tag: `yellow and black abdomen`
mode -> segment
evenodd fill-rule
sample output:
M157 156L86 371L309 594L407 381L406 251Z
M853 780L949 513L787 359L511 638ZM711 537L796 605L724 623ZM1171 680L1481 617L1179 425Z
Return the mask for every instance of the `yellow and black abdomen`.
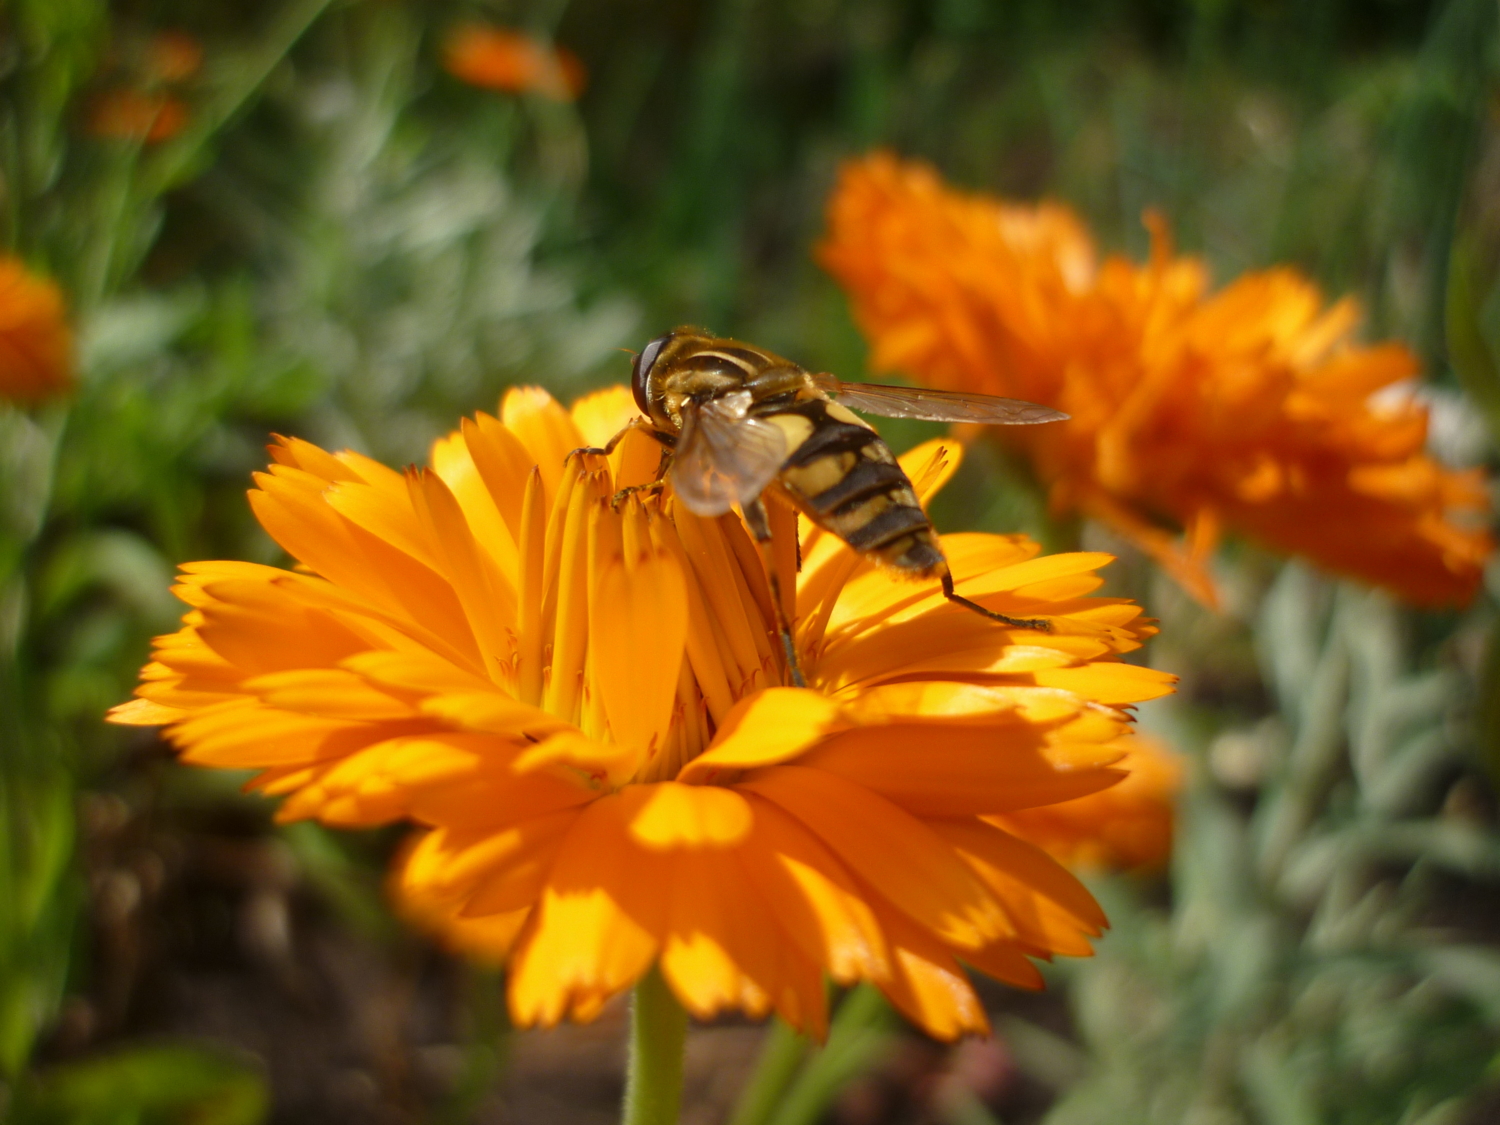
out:
M890 449L874 430L843 406L819 395L761 402L751 413L783 429L789 451L778 478L790 496L813 522L844 540L857 551L874 556L877 562L909 573L914 577L936 577L946 572L946 563L932 528L906 476Z

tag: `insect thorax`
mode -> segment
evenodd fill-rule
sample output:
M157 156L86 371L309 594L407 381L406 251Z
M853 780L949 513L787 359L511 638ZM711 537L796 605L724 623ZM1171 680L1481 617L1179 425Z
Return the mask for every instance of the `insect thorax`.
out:
M807 384L807 372L775 354L741 342L678 329L665 344L650 371L644 388L651 421L659 427L676 431L681 428L683 403L691 399L704 401L741 389L749 389L757 400L800 389Z

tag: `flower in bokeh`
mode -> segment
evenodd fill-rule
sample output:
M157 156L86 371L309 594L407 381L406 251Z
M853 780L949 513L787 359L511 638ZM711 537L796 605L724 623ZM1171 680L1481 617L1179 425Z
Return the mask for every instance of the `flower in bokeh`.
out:
M180 31L168 30L153 35L146 46L142 68L147 82L173 84L184 82L195 75L202 68L203 52L201 44L192 36Z
M87 128L95 137L149 144L161 143L179 134L189 121L188 107L181 99L164 92L153 92L124 87L117 87L103 92L94 99L87 120Z
M586 71L577 56L565 48L551 46L521 32L480 24L471 23L458 26L444 43L443 60L445 68L455 77L474 86L516 93L531 92L566 101L575 100L582 92L586 83Z
M71 334L66 321L63 295L57 285L30 272L18 258L0 256L0 399L30 404L69 391L73 383Z
M1089 596L1108 555L1041 556L1025 537L970 534L944 537L962 592L996 610L1051 622L1050 632L1006 629L945 601L937 587L894 580L829 535L808 529L798 575L792 509L772 503L783 591L795 598L796 644L809 687L788 687L764 568L739 516L695 518L663 492L611 500L618 488L651 479L658 447L635 431L609 457L570 450L606 439L635 409L620 387L583 400L570 414L535 388L509 391L498 419L482 414L434 445L430 468L397 473L361 456L282 438L250 501L262 525L299 565L295 571L232 561L187 564L176 592L191 606L180 632L159 639L136 700L115 710L116 722L159 725L191 764L260 770L251 786L286 799L279 815L355 827L406 818L424 826L394 880L406 909L460 948L509 962L510 1010L521 1025L590 1017L659 959L666 981L693 1014L773 1011L816 1034L826 1027L824 979L874 981L912 1020L939 1037L984 1028L985 1016L958 962L1024 987L1040 984L1028 956L1083 955L1105 920L1083 887L1044 851L979 818L1096 793L1120 778L1114 765L1133 743L1126 707L1171 691L1171 677L1118 660L1155 630L1130 601ZM920 495L929 496L955 469L957 453L934 441L902 459Z
M1147 736L1138 736L1116 767L1129 772L1120 784L1090 795L1047 806L1024 809L990 819L995 824L1037 845L1071 869L1114 869L1150 872L1164 867L1171 854L1176 796L1181 783L1182 761L1162 744Z
M1474 595L1492 543L1480 525L1487 501L1480 474L1447 470L1424 453L1427 411L1412 399L1377 393L1417 375L1415 357L1399 343L1364 347L1351 339L1358 311L1347 298L1326 308L1316 287L1290 268L1256 271L1213 293L1201 261L1172 255L1163 222L1150 216L1154 250L1144 266L1113 257L1100 264L1088 232L1072 213L1059 205L1019 206L950 190L931 169L879 154L846 166L829 209L830 227L820 258L851 294L857 318L872 344L874 364L933 386L1015 396L1071 413L1067 425L1019 428L1004 435L1028 453L1057 511L1081 510L1136 540L1203 601L1216 601L1208 564L1222 530L1233 527L1281 551L1305 555L1325 568L1383 586L1423 606L1466 602Z

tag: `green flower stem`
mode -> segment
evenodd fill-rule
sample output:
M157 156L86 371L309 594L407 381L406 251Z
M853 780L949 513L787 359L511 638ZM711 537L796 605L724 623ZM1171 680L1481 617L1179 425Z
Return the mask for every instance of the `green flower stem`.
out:
M654 966L638 983L633 994L629 1061L623 1111L623 1125L677 1125L682 1093L684 1048L687 1023L687 1014L671 991L658 967Z
M879 990L865 983L848 991L835 1014L826 1044L820 1049L779 1020L769 1029L757 1067L741 1096L730 1125L813 1125L825 1117L829 1108L848 1083L877 1066L892 1046L897 1018Z
M781 1099L768 1125L814 1125L824 1119L830 1107L841 1092L851 1081L875 1068L896 1042L892 1027L899 1021L882 993L872 985L863 982L846 993L833 1018L826 1045L811 1058Z
M754 1073L742 1092L730 1125L766 1125L806 1060L810 1050L809 1041L778 1018L767 1031L764 1042Z

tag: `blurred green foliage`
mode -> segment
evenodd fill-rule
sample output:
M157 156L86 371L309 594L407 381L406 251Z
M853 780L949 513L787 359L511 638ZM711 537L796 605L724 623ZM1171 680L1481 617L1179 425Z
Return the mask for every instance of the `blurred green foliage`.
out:
M1398 611L1382 595L1333 584L1296 564L1286 566L1262 602L1256 633L1264 676L1277 702L1275 714L1249 726L1225 726L1222 717L1181 708L1173 741L1197 752L1184 799L1170 915L1143 907L1117 886L1105 901L1118 933L1089 968L1069 974L1092 1067L1049 1118L1064 1125L1097 1121L1438 1122L1463 1120L1463 1095L1486 1080L1500 1031L1500 960L1484 911L1466 909L1465 896L1500 879L1500 838L1486 821L1465 709L1474 689L1459 670L1441 665L1415 666Z
M30 411L0 406L0 988L0 1114L44 1122L255 1122L273 1097L254 1067L196 1048L140 1042L126 1013L74 1034L64 1000L98 1001L120 982L99 979L109 867L91 809L125 807L198 847L203 823L280 845L309 897L388 964L416 956L378 902L387 838L341 841L305 825L276 838L263 808L205 780L165 780L155 742L100 725L103 710L127 696L152 634L169 628L181 607L165 595L174 563L204 556L278 560L241 497L272 431L358 448L395 463L421 459L430 440L516 382L540 381L564 398L626 372L618 352L676 323L701 322L854 379L864 374L864 350L839 293L810 257L839 159L879 144L931 160L956 182L1018 196L1055 195L1080 209L1106 249L1143 253L1142 209L1162 207L1183 247L1206 256L1218 277L1285 260L1366 301L1373 329L1419 345L1439 410L1433 441L1453 459L1493 462L1500 393L1500 138L1496 120L1497 14L1493 0L1087 0L1080 3L896 0L279 1L195 6L178 0L10 0L0 8L0 241L64 284L73 310L81 385L73 401ZM1076 1012L1077 1068L1058 1035L1007 1015L1005 1039L1061 1093L1054 1121L1403 1122L1461 1120L1500 1047L1500 968L1491 913L1500 871L1493 795L1478 766L1500 773L1500 656L1489 602L1462 616L1410 616L1371 596L1244 552L1226 557L1234 613L1210 622L1128 559L1116 584L1165 619L1158 660L1190 674L1180 701L1151 713L1194 760L1170 883L1102 882L1115 927L1097 959L1058 976ZM856 991L820 1052L775 1031L738 1123L817 1121L851 1078L889 1060L889 1013ZM440 39L456 21L477 16L555 36L582 56L592 84L577 106L468 88L440 70ZM89 135L91 99L131 77L132 50L168 27L201 40L206 63L184 88L189 127L160 145ZM464 976L459 1076L402 1119L473 1120L504 1057L492 976ZM1066 542L1024 479L977 455L938 513L939 525L1026 529ZM923 431L890 427L897 445Z
M187 1047L158 1047L137 1049L60 1067L49 1073L43 1081L26 1090L15 1110L17 1119L42 1125L252 1125L265 1119L269 1095L260 1076L252 1069L210 1051Z

